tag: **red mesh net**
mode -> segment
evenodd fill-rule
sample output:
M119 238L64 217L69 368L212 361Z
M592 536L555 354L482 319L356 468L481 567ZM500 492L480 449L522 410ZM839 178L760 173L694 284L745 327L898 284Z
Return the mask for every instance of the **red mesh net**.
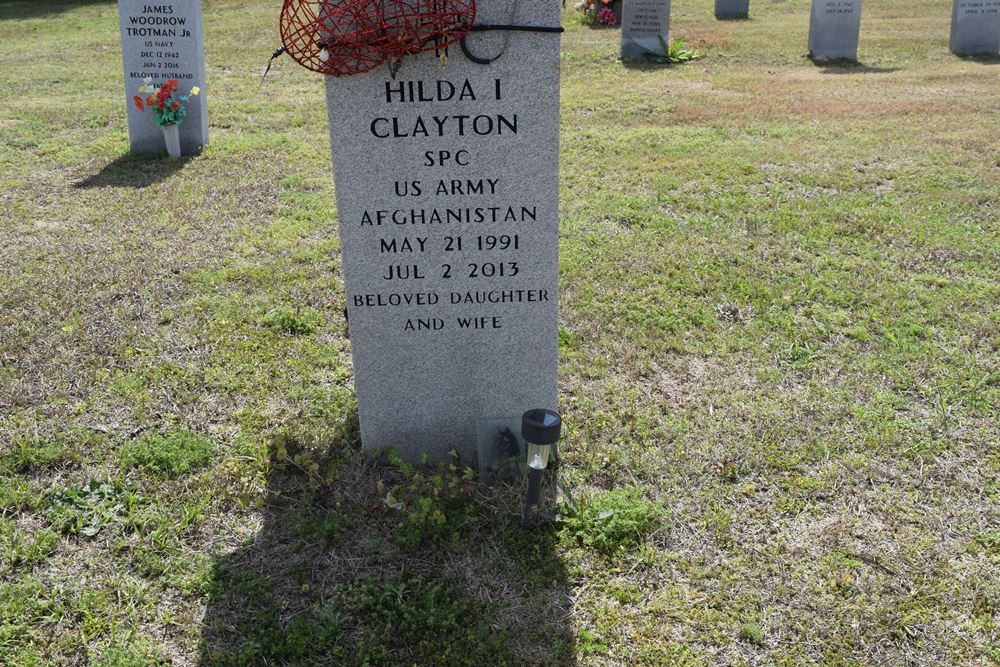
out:
M459 41L470 30L475 18L475 0L319 0L285 0L281 15L280 28L283 47L292 58L310 70L335 76L341 76L365 72L388 60L427 51L442 49Z

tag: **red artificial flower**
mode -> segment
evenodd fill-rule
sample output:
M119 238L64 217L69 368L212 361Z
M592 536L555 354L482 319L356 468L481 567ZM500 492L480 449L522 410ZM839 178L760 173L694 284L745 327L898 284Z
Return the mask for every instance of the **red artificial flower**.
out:
M139 111L144 111L144 107L142 99L138 96L134 96L133 99L134 103L136 107Z
M146 101L146 104L149 106L153 106L155 102L154 98L152 97L148 97Z
M180 103L176 101L174 101L171 106L171 110L176 111L180 108Z
M172 90L177 90L179 85L179 81L176 79L172 79L167 82L168 89Z
M165 104L162 100L158 102L157 107L161 110L163 110L165 105Z
M612 10L609 6L605 6L596 14L596 20L600 23L606 25L615 25L617 22L617 18Z

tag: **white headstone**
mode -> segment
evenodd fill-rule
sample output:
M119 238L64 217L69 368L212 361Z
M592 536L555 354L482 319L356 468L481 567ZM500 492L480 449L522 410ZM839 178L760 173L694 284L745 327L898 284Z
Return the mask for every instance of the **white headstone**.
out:
M622 13L621 32L621 57L625 60L635 60L644 58L648 54L663 54L668 40L670 13L670 0L624 0Z
M149 110L141 111L133 104L133 96L139 95L138 89L148 77L157 85L172 79L179 80L179 92L184 95L194 86L200 87L200 95L190 98L186 116L179 128L182 154L197 154L208 141L208 132L201 0L119 0L120 31L124 70L125 94L131 150L139 154L160 153L166 151L162 130L156 123L154 113Z
M522 412L534 407L556 407L559 194L559 34L510 31L506 52L490 65L474 64L454 45L444 68L432 52L404 58L393 79L385 65L362 75L327 78L327 99L347 308L362 440L367 451L392 447L411 460L425 452L438 459L454 448L468 461L477 450L477 436L494 438L499 424L519 433ZM559 27L559 0L520 1L513 25ZM492 57L502 48L504 33L474 33L468 37L469 48L479 57ZM511 5L506 1L479 4L478 24L511 24Z
M1000 0L953 0L950 42L951 52L962 55L1000 55Z
M808 44L810 57L819 61L848 60L856 62L858 49L862 3L861 0L812 0Z
M715 16L719 19L736 19L747 18L749 14L749 0L715 0Z

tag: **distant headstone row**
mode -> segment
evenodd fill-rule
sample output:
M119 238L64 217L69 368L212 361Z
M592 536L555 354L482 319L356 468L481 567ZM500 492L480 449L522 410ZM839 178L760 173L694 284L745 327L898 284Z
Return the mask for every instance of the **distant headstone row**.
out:
M862 0L813 0L811 6L808 46L810 57L819 62L844 60L857 61ZM951 51L960 55L1000 55L1000 0L953 0L950 45ZM670 0L624 0L621 33L621 57L626 60L642 59L648 54L662 54L667 43L670 18ZM715 0L715 16L720 19L735 19L749 17L749 0Z
M181 152L195 155L208 141L208 130L201 0L118 0L129 136L132 152L142 154L162 152L165 140L152 115L144 112L130 102L143 82L151 80L155 86L176 78L186 90L196 86L202 89L202 95L190 98L187 114L179 128ZM817 61L857 61L862 0L812 0L808 42L809 56ZM671 0L624 0L621 21L621 57L626 60L639 60L650 54L662 55L668 44ZM1000 55L1000 0L953 0L950 40L950 50L959 55ZM720 19L748 18L750 0L715 0L715 16Z

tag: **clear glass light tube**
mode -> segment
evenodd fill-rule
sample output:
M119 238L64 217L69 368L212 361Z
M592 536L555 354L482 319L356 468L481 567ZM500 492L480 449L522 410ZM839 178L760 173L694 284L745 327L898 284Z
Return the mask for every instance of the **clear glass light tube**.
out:
M530 468L541 470L546 468L548 463L552 445L538 444L527 442L527 463Z

